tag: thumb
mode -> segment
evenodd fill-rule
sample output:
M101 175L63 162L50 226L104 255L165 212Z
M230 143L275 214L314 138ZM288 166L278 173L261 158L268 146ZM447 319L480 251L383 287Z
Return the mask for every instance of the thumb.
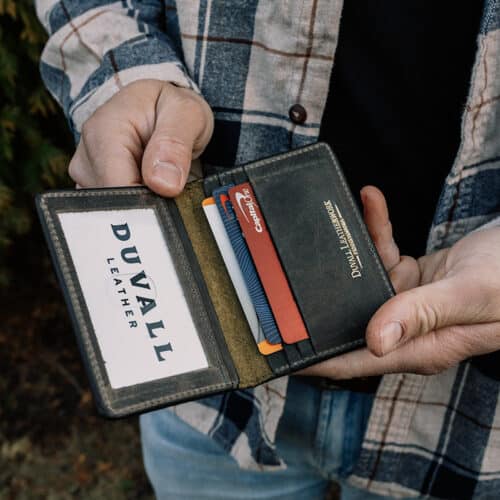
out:
M179 88L166 83L159 97L156 108L156 120L151 137L146 146L142 161L142 175L144 183L152 190L163 196L174 197L182 191L188 177L192 159L198 157L203 151L211 137L213 129L213 115L206 101L191 90Z
M493 320L481 305L485 297L483 292L456 278L448 278L403 292L395 296L379 308L367 326L366 339L369 350L377 356L383 356L415 337L449 326L486 322Z

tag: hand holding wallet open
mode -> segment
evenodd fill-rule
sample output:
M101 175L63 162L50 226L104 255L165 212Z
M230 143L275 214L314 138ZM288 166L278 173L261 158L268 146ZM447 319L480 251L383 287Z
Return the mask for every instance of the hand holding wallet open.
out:
M106 416L117 417L145 411L233 389L251 387L363 345L366 325L377 308L394 294L392 288L336 161L327 145L320 143L230 170L187 185L183 193L175 199L164 199L142 187L57 191L40 194L37 203L44 230L72 318L77 339L99 409ZM245 268L239 286L228 273L228 259L213 224L208 222L207 198L213 197L222 217L228 214L248 253L246 262L236 246L225 248L241 267L253 266L264 295L254 294ZM241 284L244 280L253 302L243 301ZM268 316L263 316L255 297L268 304ZM248 232L253 226L261 233L256 241ZM276 324L275 337L266 321ZM235 212L239 205L248 211ZM245 219L250 224L245 234Z

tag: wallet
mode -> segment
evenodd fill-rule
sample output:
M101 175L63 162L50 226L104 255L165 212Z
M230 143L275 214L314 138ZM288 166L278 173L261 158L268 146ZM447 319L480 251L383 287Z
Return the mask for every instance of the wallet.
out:
M120 417L183 402L226 391L253 387L274 378L289 374L325 359L364 346L365 328L372 315L394 292L335 157L326 143L313 145L233 168L187 184L182 194L174 199L163 198L142 187L47 191L37 196L37 208L58 277L72 321L77 341L98 409L106 417ZM293 343L283 342L282 349L266 356L259 351L202 207L203 201L219 186L249 184L252 188L307 333L305 338Z

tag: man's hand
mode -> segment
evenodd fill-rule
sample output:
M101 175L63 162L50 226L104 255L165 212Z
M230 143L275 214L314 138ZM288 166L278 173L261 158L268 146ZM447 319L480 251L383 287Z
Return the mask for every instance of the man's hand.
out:
M417 261L408 257L400 257L399 250L393 239L385 199L380 191L372 187L365 187L362 194L367 226L398 294L382 306L370 320L366 333L367 347L326 361L305 370L301 374L343 379L397 372L410 372L434 375L470 357L500 350L500 227L471 233L449 248L421 258Z
M213 115L207 103L193 91L155 80L142 80L126 86L101 107L84 123L79 144L69 166L69 174L79 187L128 186L142 184L161 195L171 197L181 193L188 176L192 158L196 158L202 153L210 138L213 130Z

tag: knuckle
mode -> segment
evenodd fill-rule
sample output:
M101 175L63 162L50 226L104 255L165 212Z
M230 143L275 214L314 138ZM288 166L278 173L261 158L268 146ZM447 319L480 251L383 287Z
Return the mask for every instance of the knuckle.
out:
M436 375L442 372L451 367L453 363L446 357L440 357L421 362L416 371L416 373L427 376L431 376Z
M192 126L196 133L197 137L203 137L206 133L207 130L211 129L213 120L213 115L208 105L204 106L202 101L199 99L190 98L183 102L182 107L182 111L185 118Z
M432 352L432 359L430 359L420 367L420 373L424 375L436 375L454 366L467 357L464 346L459 339L452 341L446 340L444 336L433 333L431 333L426 336L426 341L431 343L431 348L429 352Z
M429 376L437 375L438 374L445 370L448 367L442 365L438 363L430 363L432 364L427 364L423 366L418 367L415 371L415 373L422 375Z
M81 144L73 156L68 166L68 174L71 179L80 185L86 177L89 177L85 174L89 173L85 170L89 168L87 164L83 161L81 151Z
M81 133L81 138L83 142L84 146L88 146L95 142L99 136L99 131L98 133L99 125L99 120L95 113L88 119L83 123Z
M209 105L203 98L191 90L174 87L175 91L174 99L175 103L172 107L177 108L179 114L190 121L192 123L197 125L201 128L205 128L213 118L213 114Z
M188 145L184 140L176 136L175 131L167 130L163 133L157 134L156 141L156 147L161 151L168 153L169 157L179 159L183 164L183 160L187 160L191 157L192 145Z
M83 141L87 136L88 136L90 131L93 128L91 123L93 119L94 118L90 117L83 123L81 130L81 137Z
M68 174L73 181L78 182L78 175L77 164L75 159L73 156L73 158L70 162L68 168Z
M408 357L409 362L407 367L408 371L422 375L430 376L439 374L453 365L453 359L448 351L443 347L443 343L440 337L435 332L431 332L411 343L412 349L411 353Z
M442 357L433 361L429 364L429 375L433 375L441 373L458 364L461 360L461 358L448 353L443 353Z
M500 283L497 278L497 270L495 270L482 280L481 285L476 288L471 294L471 298L476 305L474 313L474 317L478 322L485 319L492 322L500 320Z
M434 305L428 302L424 301L415 301L415 307L414 312L415 316L416 324L421 333L425 333L434 331L438 325L438 320L439 314Z
M109 121L109 117L117 115L115 111L116 107L109 101L97 108L94 112L82 125L81 135L85 143L88 142L95 142L102 138L102 132L106 130L106 122Z
M478 343L480 340L471 330L459 325L448 327L450 335L453 339L451 342L443 343L443 349L446 349L450 357L457 362L461 361L466 358L474 354Z
M381 226L379 235L381 239L390 243L392 239L393 229L392 224L390 220L386 220L382 226Z
M181 104L185 114L187 115L195 121L204 121L206 116L205 110L200 99L193 95L194 96L186 96L181 98L180 103Z
M373 241L373 242L379 251L381 247L384 242L384 239L380 232L374 232L370 235Z

